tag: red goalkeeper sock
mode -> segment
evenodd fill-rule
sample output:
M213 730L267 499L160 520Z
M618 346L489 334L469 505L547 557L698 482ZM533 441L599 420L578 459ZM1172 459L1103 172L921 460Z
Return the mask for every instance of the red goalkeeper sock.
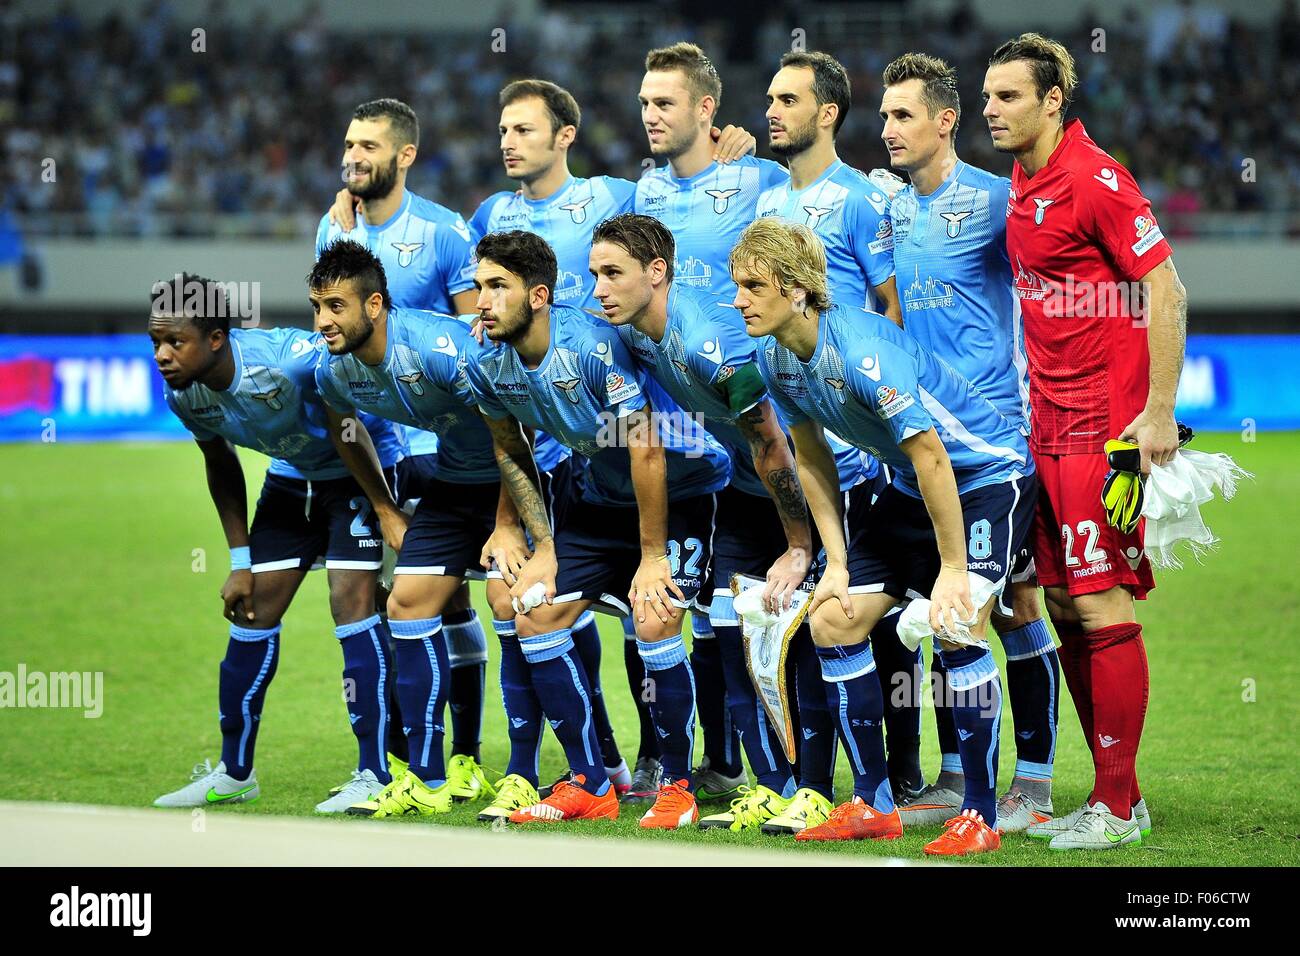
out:
M1127 817L1137 791L1135 764L1146 712L1149 686L1149 672L1139 623L1123 623L1088 632L1087 639L1089 645L1093 720L1093 752L1096 776L1091 801L1104 803L1118 816Z
M1093 728L1092 681L1090 663L1090 646L1081 628L1077 625L1056 624L1055 628L1061 643L1058 652L1061 669L1074 704L1084 736L1090 751L1096 750Z

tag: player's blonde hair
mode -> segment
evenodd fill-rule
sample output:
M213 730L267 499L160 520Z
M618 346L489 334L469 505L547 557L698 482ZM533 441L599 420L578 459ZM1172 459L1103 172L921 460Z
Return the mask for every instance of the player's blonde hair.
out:
M806 305L820 312L830 307L831 301L827 276L827 261L824 246L815 233L805 225L785 221L775 217L764 217L756 220L745 229L730 254L729 267L734 276L737 267L768 274L784 296L789 296L796 287L807 293Z
M1038 97L1041 101L1053 87L1058 87L1063 95L1060 116L1063 120L1076 91L1078 80L1074 59L1064 45L1055 40L1030 32L1000 45L989 60L990 67L1020 60L1026 61L1034 81Z

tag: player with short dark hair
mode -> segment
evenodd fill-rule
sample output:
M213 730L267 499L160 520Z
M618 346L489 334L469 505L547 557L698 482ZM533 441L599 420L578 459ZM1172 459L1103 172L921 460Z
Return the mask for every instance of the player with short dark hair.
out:
M687 826L699 816L689 785L696 701L681 631L680 611L693 601L707 573L716 493L727 484L731 469L725 451L638 371L617 334L603 321L553 299L554 253L539 235L518 230L490 234L478 243L476 282L486 342L465 363L468 378L497 441L502 476L534 541L534 553L513 587L518 641L542 705L563 745L574 776L557 784L549 797L510 816L514 823L618 817L618 802L602 768L591 720L591 685L580 657L574 655L571 628L593 603L636 617L638 649L651 676L651 712L661 743L666 780L641 823L649 829ZM542 489L527 460L499 444L519 422L550 435L576 452L579 474L555 492L555 534L551 535Z
M205 762L189 785L155 800L157 807L196 807L256 799L260 792L254 770L254 752L265 696L279 659L281 619L309 569L322 558L327 571L335 632L343 652L349 716L359 749L358 768L342 789L355 794L377 792L389 779L386 743L389 660L387 627L374 611L374 592L384 539L400 538L401 521L396 509L374 511L350 469L376 488L386 487L402 448L401 439L386 422L368 418L357 424L354 443L336 448L327 433L327 413L315 388L314 371L321 339L297 329L230 329L222 291L215 296L212 281L187 273L179 281L155 283L149 329L156 363L167 386L167 404L193 435L205 458L208 486L231 551L231 572L221 592L231 633L218 684L223 755L215 768ZM243 471L234 445L250 448L272 457L250 530ZM340 810L329 799L316 807L321 812ZM189 296L191 288L210 293Z
M837 807L825 823L795 835L800 840L888 839L903 834L886 766L882 728L884 702L868 633L889 610L911 597L930 600L929 619L947 666L965 778L964 804L942 835L924 847L930 855L963 855L997 849L996 780L1001 693L997 669L984 637L989 616L1031 525L1035 480L1025 438L976 388L882 315L828 302L825 251L808 226L761 218L746 230L731 257L738 287L736 301L752 337L772 336L760 349L760 366L772 395L791 424L801 483L826 551L827 565L808 612L826 683L854 774L854 799ZM862 486L849 493L847 515L842 515L834 460L821 434L826 427L892 466L893 480L873 502Z
M894 168L907 173L911 183L893 197L889 212L906 331L980 389L1005 417L1027 433L1029 425L1027 368L1018 300L1013 295L1005 232L1009 181L961 162L954 146L960 114L956 71L940 58L909 52L890 63L883 72L882 135ZM999 832L1018 832L1052 817L1051 792L1059 700L1059 666L1054 643L1041 614L1031 555L1028 551L1017 560L1006 595L991 617L1006 652L1007 683L1015 725L1017 756L1015 774L998 807ZM960 810L964 788L956 728L946 694L935 694L936 722L942 754L941 772L934 783L898 802L904 825L940 824ZM935 654L931 666L937 687L947 686L941 655Z
M1187 296L1173 263L1172 251L1132 174L1091 140L1079 119L1064 119L1078 84L1073 58L1061 43L1029 32L1001 45L994 53L984 79L984 111L994 148L1015 156L1008 206L1007 246L1023 316L1029 368L1033 447L1042 478L1034 551L1048 610L1061 640L1060 661L1094 761L1096 780L1088 800L1075 812L1029 827L1030 836L1050 837L1052 849L1106 849L1139 842L1151 823L1136 777L1136 758L1146 713L1149 677L1141 626L1136 621L1134 599L1144 599L1155 583L1143 544L1143 524L1126 534L1109 525L1100 492L1108 471L1105 443L1116 438L1139 445L1142 472L1170 460L1180 444L1173 409L1185 348Z

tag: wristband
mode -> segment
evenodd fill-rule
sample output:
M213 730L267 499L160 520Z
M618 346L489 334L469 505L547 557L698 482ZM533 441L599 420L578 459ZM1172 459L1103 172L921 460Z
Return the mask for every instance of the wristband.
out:
M251 555L249 546L245 546L230 549L231 571L247 570L251 569Z

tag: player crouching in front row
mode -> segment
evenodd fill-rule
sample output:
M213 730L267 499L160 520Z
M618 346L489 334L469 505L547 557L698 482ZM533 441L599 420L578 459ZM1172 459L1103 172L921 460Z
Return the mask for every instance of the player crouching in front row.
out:
M1034 466L1023 435L965 379L881 315L829 301L825 252L819 239L805 226L762 218L747 228L731 255L731 268L738 287L735 302L752 337L773 336L759 346L760 367L772 395L791 426L800 480L826 552L827 567L813 598L810 619L829 699L853 771L854 796L821 825L799 832L798 840L893 839L903 834L891 789L882 739L883 697L867 635L894 605L930 593L929 625L941 639L965 779L964 801L944 833L924 848L931 855L960 855L998 849L995 790L1002 695L997 669L984 637L995 601L1029 532L1036 493ZM873 504L864 484L848 494L847 544L841 514L837 471L822 429L828 429L894 468L894 480Z

